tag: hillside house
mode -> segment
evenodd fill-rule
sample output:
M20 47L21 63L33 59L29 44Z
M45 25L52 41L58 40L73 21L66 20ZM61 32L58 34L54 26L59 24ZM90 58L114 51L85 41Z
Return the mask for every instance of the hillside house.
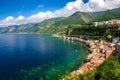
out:
M120 57L120 41L118 44L117 42L115 53L117 55Z
M109 20L109 24L112 25L120 25L120 20L114 19L113 20Z
M116 19L111 19L113 20L99 22L94 22L95 27L96 26L109 25L120 25L120 20Z
M118 43L120 40L120 38L118 37L116 37L112 39L112 43Z

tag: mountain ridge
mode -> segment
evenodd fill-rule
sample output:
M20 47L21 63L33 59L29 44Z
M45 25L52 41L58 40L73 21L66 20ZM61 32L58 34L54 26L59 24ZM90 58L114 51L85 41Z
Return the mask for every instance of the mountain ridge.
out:
M61 17L48 19L38 23L32 23L17 25L10 26L5 28L1 28L0 31L0 33L41 33L45 31L42 31L42 29L46 31L45 34L46 32L47 34L47 30L45 30L45 29L54 27L56 27L52 29L54 29L58 27L59 27L63 28L60 26L70 25L74 24L79 25L87 24L98 21L104 21L112 19L120 19L120 8L116 8L116 9L109 10L98 12L82 12L78 11L71 15L67 17Z

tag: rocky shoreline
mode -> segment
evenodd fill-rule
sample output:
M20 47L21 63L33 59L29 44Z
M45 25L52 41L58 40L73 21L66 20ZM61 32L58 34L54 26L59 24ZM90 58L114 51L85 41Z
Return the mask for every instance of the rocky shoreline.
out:
M115 45L117 44L113 43L109 43L104 41L94 40L88 40L90 39L86 40L76 37L72 37L62 36L58 36L64 39L71 40L77 42L83 43L84 45L89 46L89 53L86 59L86 62L79 67L80 68L76 70L72 72L71 72L69 76L68 75L66 76L65 77L63 80L67 80L75 77L86 72L90 70L92 70L97 66L98 66L104 62L109 56L113 54L115 50Z
M71 72L70 75L65 76L63 79L64 80L68 80L78 76L81 74L83 74L88 71L91 70L92 70L97 66L98 66L104 62L111 54L112 56L114 52L114 55L120 56L120 42L116 43L111 43L113 42L109 43L107 42L100 40L102 41L98 40L94 40L86 39L86 40L81 38L80 36L78 37L79 36L74 36L70 37L63 35L65 36L57 35L52 35L55 37L59 37L66 40L69 40L82 43L84 45L89 47L89 52L87 57L85 63L80 66L79 69L76 70Z

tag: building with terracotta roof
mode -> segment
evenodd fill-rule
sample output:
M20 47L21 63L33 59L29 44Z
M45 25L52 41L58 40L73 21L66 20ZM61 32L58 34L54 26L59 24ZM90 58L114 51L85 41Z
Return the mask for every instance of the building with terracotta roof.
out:
M99 26L108 25L120 25L120 20L116 19L114 19L107 21L95 22L94 23L95 26Z

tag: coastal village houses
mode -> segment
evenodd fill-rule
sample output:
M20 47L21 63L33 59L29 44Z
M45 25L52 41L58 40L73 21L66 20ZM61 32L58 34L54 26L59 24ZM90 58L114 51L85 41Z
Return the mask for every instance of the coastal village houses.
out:
M120 25L120 20L116 19L114 19L107 21L95 22L94 23L95 26L99 26L108 25Z
M87 57L86 60L87 58L87 62L86 62L80 67L78 67L80 68L76 70L72 72L71 72L70 76L66 76L65 78L69 78L74 77L88 71L89 70L93 70L93 68L103 63L105 59L106 59L114 52L115 48L115 44L113 43L108 43L104 41L94 40L85 40L77 38L73 38L74 42L75 41L81 42L87 44L85 43L89 44L90 48L89 48L91 52L90 53Z
M118 44L117 42L116 48L116 52L115 52L117 56L119 56L120 58L120 41Z

